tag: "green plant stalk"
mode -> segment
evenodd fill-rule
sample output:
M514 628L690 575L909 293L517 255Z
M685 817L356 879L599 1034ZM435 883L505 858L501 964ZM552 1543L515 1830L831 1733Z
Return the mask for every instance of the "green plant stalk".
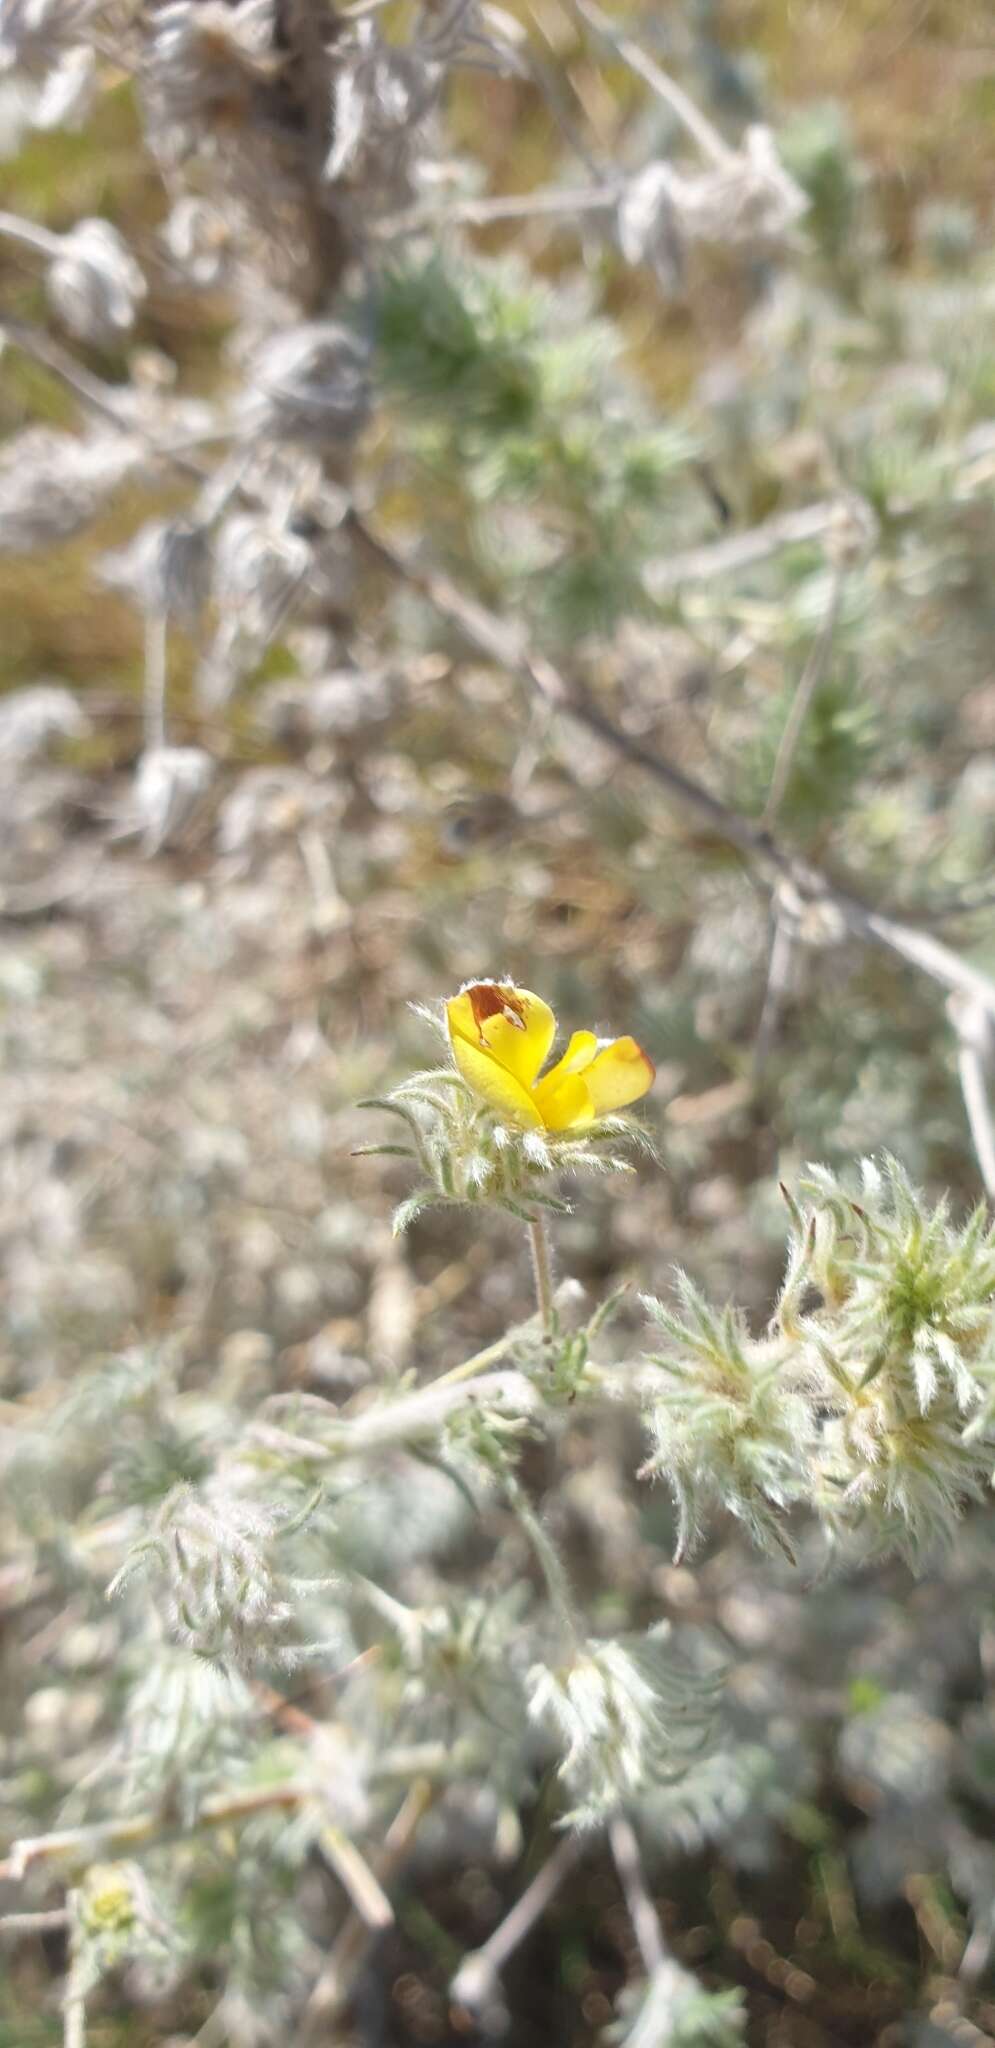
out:
M552 1336L554 1320L554 1307L551 1251L545 1220L540 1214L529 1223L529 1236L537 1302L545 1337Z
M552 1608L571 1647L575 1648L584 1636L578 1618L572 1589L559 1553L519 1482L511 1473L505 1479L506 1497L530 1542L543 1573Z

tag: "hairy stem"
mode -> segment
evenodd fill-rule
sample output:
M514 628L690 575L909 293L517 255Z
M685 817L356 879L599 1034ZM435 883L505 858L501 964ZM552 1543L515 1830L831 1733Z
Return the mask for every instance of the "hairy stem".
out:
M418 206L373 224L373 232L380 240L408 234L415 230L456 222L470 226L483 226L506 220L528 220L545 217L574 219L578 216L611 212L624 191L624 181L618 180L611 183L576 189L555 188L522 194L476 197L451 201L443 211L437 206Z
M620 1813L614 1816L609 1827L609 1841L642 1959L649 1977L667 1960L658 1915L649 1894L637 1838L628 1817Z
M0 1936L9 1935L16 1938L27 1934L52 1932L64 1930L70 1923L70 1915L67 1908L56 1908L48 1910L17 1912L0 1917Z
M573 1648L583 1635L578 1621L572 1587L557 1548L517 1479L509 1474L505 1480L506 1498L531 1544L544 1577L551 1606L565 1636Z
M431 1385L436 1388L445 1385L454 1384L473 1377L476 1373L506 1356L519 1332L518 1328L513 1328L491 1344L443 1374L432 1380Z
M304 2019L303 2042L328 2038L328 2027L346 2003L378 1931L376 1924L354 1909L338 1933L327 1962L311 1992ZM395 1876L411 1850L420 1824L437 1796L437 1791L425 1777L414 1780L387 1833L377 1863L375 1880L380 1888Z
M537 1303L542 1324L544 1336L551 1336L554 1320L554 1305L551 1252L545 1219L540 1215L533 1219L529 1226L529 1235Z
M501 1923L482 1946L465 1957L450 1986L451 1995L455 2002L474 2011L494 2000L499 1973L546 1909L558 1889L578 1861L583 1851L583 1838L573 1835L563 1837Z
M63 2048L85 2048L86 2035L85 2016L85 1995L71 1976L68 1982L63 2004Z
M48 259L56 257L60 252L63 238L41 226L5 212L0 212L0 236L32 250Z
M86 2028L85 1998L86 1994L79 1950L79 1931L77 1923L75 1932L70 1942L70 1958L62 2002L63 2032L63 2048L85 2048ZM76 1894L69 1894L70 1908L75 1908Z

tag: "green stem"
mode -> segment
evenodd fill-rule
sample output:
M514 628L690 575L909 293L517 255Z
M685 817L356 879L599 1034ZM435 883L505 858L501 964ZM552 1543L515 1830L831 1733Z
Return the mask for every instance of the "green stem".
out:
M544 1336L550 1336L553 1330L554 1310L551 1253L545 1220L540 1214L528 1224L537 1302L542 1323Z
M458 1382L474 1376L477 1372L506 1355L519 1332L513 1328L493 1343L460 1364L427 1383L433 1388Z
M452 1992L458 2003L472 2004L477 1986L491 1984L541 1916L564 1880L584 1853L586 1840L581 1834L564 1835L515 1904L481 1948L466 1955L452 1982ZM469 1994L465 2001L460 1997L460 1980Z
M525 1334L535 1318L530 1318L525 1322L513 1326L494 1342L458 1365L425 1384L434 1388L466 1380L508 1354ZM530 1233L539 1230L543 1253L550 1318L553 1306L550 1262L544 1224L540 1221L530 1226ZM536 1288L544 1332L549 1328L543 1295L540 1289L537 1266ZM535 1236L531 1238L534 1263L537 1259Z
M544 1576L552 1608L571 1647L577 1646L582 1634L576 1611L573 1593L566 1571L556 1547L517 1479L509 1473L504 1480L507 1500L529 1539Z

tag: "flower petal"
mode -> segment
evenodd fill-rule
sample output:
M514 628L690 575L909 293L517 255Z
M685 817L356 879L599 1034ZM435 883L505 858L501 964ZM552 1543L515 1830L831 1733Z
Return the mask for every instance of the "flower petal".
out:
M558 1075L582 1073L589 1067L597 1054L599 1041L594 1031L582 1030L573 1033L564 1054L544 1078L544 1083Z
M551 1131L564 1131L581 1127L593 1121L594 1110L585 1075L561 1073L557 1067L534 1091L534 1101L544 1126Z
M534 1101L547 1128L563 1129L578 1123L591 1121L593 1113L588 1093L572 1087L565 1092L563 1084L580 1076L592 1062L597 1052L598 1040L594 1032L578 1031L573 1034L563 1055L536 1085L533 1091Z
M493 1056L526 1090L531 1088L552 1047L556 1027L554 1014L548 1005L533 992L508 984L482 982L470 984L446 1004L448 1027L454 1050L457 1036Z
M596 1117L625 1107L637 1100L649 1090L655 1077L655 1069L653 1063L634 1039L628 1035L611 1042L600 1051L585 1071L584 1079Z
M543 1120L528 1091L491 1053L475 1044L468 1038L453 1031L451 1038L453 1057L458 1070L474 1092L510 1122L526 1128L541 1128Z

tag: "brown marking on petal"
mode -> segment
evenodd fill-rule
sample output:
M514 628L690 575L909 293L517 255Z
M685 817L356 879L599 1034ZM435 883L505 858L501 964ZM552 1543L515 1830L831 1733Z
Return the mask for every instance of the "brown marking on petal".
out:
M508 1022L523 1031L527 1029L524 1002L514 989L492 983L473 984L464 991L469 1000L474 1020L482 1045L484 1041L482 1026L489 1018L499 1015L504 1016Z

